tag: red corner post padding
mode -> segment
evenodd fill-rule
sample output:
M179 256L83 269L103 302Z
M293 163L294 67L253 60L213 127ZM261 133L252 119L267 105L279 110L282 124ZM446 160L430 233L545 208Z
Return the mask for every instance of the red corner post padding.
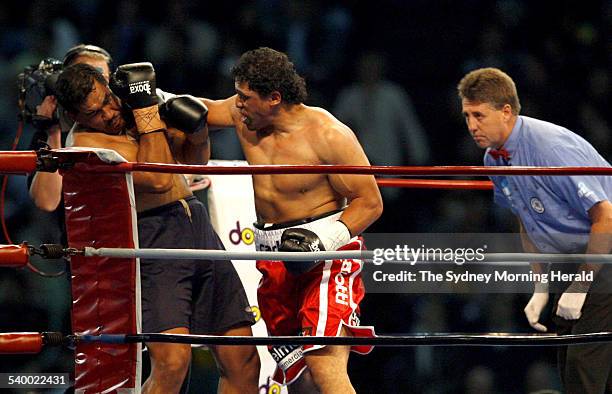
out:
M71 256L72 292L72 329L75 334L118 334L137 333L139 328L140 298L137 259ZM69 246L75 248L96 247L134 248L137 244L137 234L134 208L131 203L133 199L130 174L95 174L77 171L66 171L63 176L63 188ZM140 391L140 344L120 344L78 343L75 352L75 391L86 393L132 390Z
M29 261L29 251L28 247L24 244L20 245L0 245L0 267L18 268L26 265Z
M37 162L37 155L35 151L0 151L0 174L28 174L36 170Z
M43 345L43 341L41 333L31 332L19 332L17 333L0 333L0 354L14 354L35 353L39 353L42 349Z

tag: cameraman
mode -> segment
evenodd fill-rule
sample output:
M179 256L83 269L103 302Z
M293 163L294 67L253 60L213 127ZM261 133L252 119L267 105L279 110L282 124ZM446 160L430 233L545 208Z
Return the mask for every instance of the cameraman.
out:
M37 109L37 115L53 120L51 125L45 129L39 129L34 133L29 149L36 150L43 148L47 145L52 149L62 148L66 143L66 138L70 138L68 132L72 129L73 123L58 105L55 96L50 95L46 97ZM57 171L53 173L43 172L33 172L28 178L29 193L36 206L44 211L52 212L57 210L62 200L62 178ZM89 64L100 71L108 81L110 74L111 57L107 51L97 46L81 44L70 49L65 55L63 61L63 67L81 63ZM64 229L63 206L58 213L59 226ZM62 243L67 244L65 231L62 231Z

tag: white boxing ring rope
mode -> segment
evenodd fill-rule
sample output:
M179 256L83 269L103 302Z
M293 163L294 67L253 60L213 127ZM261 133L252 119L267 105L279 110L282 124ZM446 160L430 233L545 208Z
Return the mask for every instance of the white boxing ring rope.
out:
M216 250L180 249L156 248L145 249L131 248L99 248L85 247L83 251L86 257L96 256L116 258L175 259L237 260L311 261L343 259L351 259L369 261L374 260L375 254L374 250L352 251L291 252L247 251L249 252ZM527 253L489 253L483 255L483 260L465 262L469 264L508 263L515 262L521 263L538 262L580 263L585 262L601 264L612 264L612 255L606 254L549 254ZM441 258L440 254L435 254L434 259L416 261L420 263L451 263ZM393 262L402 262L411 263L415 261L399 261L393 260Z

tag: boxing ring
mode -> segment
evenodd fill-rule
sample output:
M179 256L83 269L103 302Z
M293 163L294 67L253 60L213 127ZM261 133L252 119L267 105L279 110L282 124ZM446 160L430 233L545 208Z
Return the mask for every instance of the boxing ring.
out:
M592 167L482 167L474 166L422 167L294 165L259 166L205 166L127 162L113 152L105 150L87 150L70 148L44 151L0 152L0 173L21 175L36 171L62 171L69 246L65 248L59 245L30 246L26 243L0 246L0 267L21 268L30 266L32 257L52 258L69 257L72 278L72 333L42 332L0 333L0 354L38 353L48 346L66 346L74 349L74 392L140 392L142 342L184 343L206 345L368 345L398 347L415 346L552 346L612 342L612 331L572 335L494 333L431 333L420 335L381 335L373 337L335 337L301 336L269 337L263 336L245 337L141 333L140 309L139 258L209 259L248 260L262 259L294 261L344 259L373 260L373 251L273 252L172 249L139 249L134 194L131 171L210 175L297 174L352 174L414 176L564 175L612 175L612 168ZM574 255L507 253L488 253L480 264L509 263L525 264L533 260L612 263L612 255ZM377 178L380 187L492 190L490 181ZM246 244L250 239L237 222L239 235Z

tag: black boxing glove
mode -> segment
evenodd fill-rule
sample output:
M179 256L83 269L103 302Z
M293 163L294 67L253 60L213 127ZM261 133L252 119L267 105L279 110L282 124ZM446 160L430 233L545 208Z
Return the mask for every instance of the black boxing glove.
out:
M167 101L161 103L159 107L159 113L162 119L170 126L182 131L187 134L195 133L201 130L205 127L207 119L208 109L203 102L190 95L180 95L169 98Z
M317 252L326 250L321 240L317 234L307 229L301 228L289 228L282 233L281 238L281 244L279 247L279 251L294 252Z
M332 251L336 250L350 242L351 236L350 231L342 221L338 220L328 225L317 229L318 234L310 230L302 228L290 228L284 231L281 236L281 244L278 251L303 252L312 252L329 250ZM285 262L285 266L290 273L299 274L309 271L317 265L320 261L301 261L299 262Z
M156 93L156 78L154 69L151 63L147 62L139 63L127 64L119 66L111 76L110 81L110 88L122 101L123 105L132 110L139 134L144 134L165 129L166 127L160 117L157 105L158 101Z
M156 88L156 93L158 101L158 104L162 104L170 99L174 97L177 97L178 95L173 93L164 91L160 88Z
M137 109L149 107L157 104L156 83L156 78L154 69L151 63L147 62L137 63L121 65L115 70L110 79L110 84L111 90L123 101L121 102L131 109Z
M296 248L292 250L288 249L285 251L306 251L308 252L317 251L317 244L314 240L318 240L318 251L334 251L349 243L352 236L347 226L341 220L337 220L331 223L317 227L317 233L303 228L290 228L284 231L281 236L281 246L285 245L288 248Z
M302 228L289 228L282 233L281 238L281 243L278 250L282 252L314 252L325 251L325 248L318 235L312 231ZM309 271L321 262L319 261L285 261L284 264L287 270L294 275L298 275Z

